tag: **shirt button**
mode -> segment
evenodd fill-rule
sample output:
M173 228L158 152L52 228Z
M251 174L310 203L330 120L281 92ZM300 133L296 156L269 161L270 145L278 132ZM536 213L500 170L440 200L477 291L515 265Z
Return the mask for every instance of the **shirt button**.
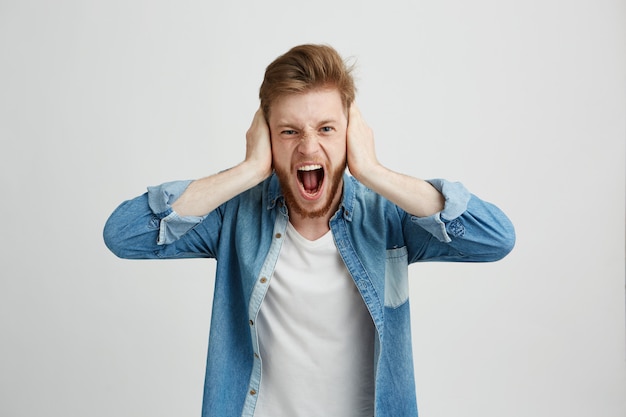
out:
M276 233L275 236L278 240L279 239L282 237L281 233Z
M249 323L252 327L254 324L253 320L249 320Z
M256 391L253 389L249 391L250 395L254 395L252 396L256 395Z
M262 277L260 280L261 283L265 284L267 282L267 278L266 277Z
M260 359L259 355L256 353L254 353L254 357L257 359Z

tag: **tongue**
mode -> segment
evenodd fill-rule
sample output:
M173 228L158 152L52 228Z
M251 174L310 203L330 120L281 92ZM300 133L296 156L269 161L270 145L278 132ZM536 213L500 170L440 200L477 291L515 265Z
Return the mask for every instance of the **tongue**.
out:
M318 170L311 171L306 171L302 172L302 181L304 188L307 192L312 193L316 191L319 185Z

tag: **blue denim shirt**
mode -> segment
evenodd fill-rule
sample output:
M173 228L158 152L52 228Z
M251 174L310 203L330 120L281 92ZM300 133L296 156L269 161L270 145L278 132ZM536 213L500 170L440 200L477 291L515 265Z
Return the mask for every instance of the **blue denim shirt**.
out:
M121 204L107 221L104 232L106 245L119 257L151 259L202 257L217 258L217 265L202 413L203 417L253 417L261 379L261 362L256 325L257 314L270 283L288 222L288 213L275 175L225 203L205 217L179 217L170 206L188 186L189 181L172 182L148 189L148 193ZM386 199L366 188L352 177L345 175L342 204L329 222L336 246L370 313L376 329L375 364L375 412L377 417L418 416L413 369L408 292L408 264L419 261L457 261L480 262L500 260L513 248L515 237L512 224L498 208L470 194L461 184L440 180L429 181L445 196L445 210L430 217L420 218L410 215Z

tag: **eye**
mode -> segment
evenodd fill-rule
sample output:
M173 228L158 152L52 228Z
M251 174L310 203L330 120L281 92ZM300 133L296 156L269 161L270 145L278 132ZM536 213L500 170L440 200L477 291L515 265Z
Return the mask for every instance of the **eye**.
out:
M330 126L325 126L320 129L322 133L329 133L335 130L334 129L334 128Z
M292 136L297 134L298 133L294 130L289 129L281 131L281 135Z

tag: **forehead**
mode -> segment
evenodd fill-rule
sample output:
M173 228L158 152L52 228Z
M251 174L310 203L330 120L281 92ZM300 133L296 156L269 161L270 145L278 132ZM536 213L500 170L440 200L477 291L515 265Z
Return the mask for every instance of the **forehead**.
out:
M272 104L270 113L269 122L271 126L278 123L298 123L305 124L323 120L335 120L340 121L345 118L345 111L339 91L334 88L330 89L317 89L308 91L303 93L291 94L286 95L279 98Z

